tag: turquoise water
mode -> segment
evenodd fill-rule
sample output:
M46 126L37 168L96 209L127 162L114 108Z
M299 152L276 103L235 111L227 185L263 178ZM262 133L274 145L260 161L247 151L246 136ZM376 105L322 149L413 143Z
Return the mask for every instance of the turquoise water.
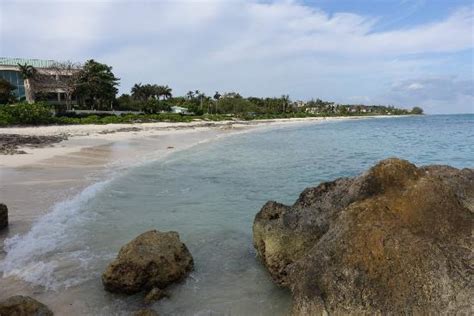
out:
M123 297L104 293L100 283L100 274L122 245L148 229L177 230L195 258L195 270L186 281L171 288L171 298L156 303L153 307L163 315L286 315L290 307L289 292L274 286L269 277L256 258L251 239L251 229L254 216L266 201L271 200L292 203L304 188L339 177L358 175L379 160L394 156L407 159L417 164L448 164L459 168L474 167L474 115L453 115L373 119L286 126L230 136L218 141L199 145L188 150L176 153L164 161L157 161L135 168L116 178L92 186L78 196L55 207L53 213L37 222L30 233L7 241L7 255L2 265L5 274L17 276L56 293L67 303L68 293L88 302L81 313L110 315L135 310L141 306L142 296Z

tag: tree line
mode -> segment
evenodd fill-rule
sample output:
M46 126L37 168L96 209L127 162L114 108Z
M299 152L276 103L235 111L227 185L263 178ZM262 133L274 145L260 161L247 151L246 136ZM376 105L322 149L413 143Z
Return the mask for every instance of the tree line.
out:
M47 69L39 71L31 65L18 65L25 84L26 101L30 103L47 100L45 96L52 87L59 88L65 95L64 106L61 110L81 109L96 110L112 110L137 111L149 114L168 112L174 107L186 108L188 112L197 115L210 114L248 116L277 115L289 115L294 114L320 116L345 115L414 114L422 114L423 110L417 106L410 110L381 105L360 105L338 104L317 99L305 102L299 101L292 101L288 95L282 95L278 97L244 97L237 92L215 92L212 96L198 90L189 91L183 96L173 96L172 88L166 85L135 83L129 92L117 97L119 83L120 79L116 77L110 66L91 59L81 65L70 62L55 63ZM0 104L5 104L18 102L12 92L17 89L7 81L0 78Z

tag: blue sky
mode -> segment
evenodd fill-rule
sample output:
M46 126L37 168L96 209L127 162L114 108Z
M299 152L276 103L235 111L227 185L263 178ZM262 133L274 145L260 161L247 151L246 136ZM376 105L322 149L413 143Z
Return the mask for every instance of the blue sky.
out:
M283 1L230 0L134 1L50 0L22 1L0 0L0 56L82 61L91 58L110 64L121 81L120 92L127 92L135 82L169 84L177 95L198 89L207 93L237 91L246 96L276 96L289 93L293 100L317 98L343 103L388 104L405 107L422 106L429 113L474 113L474 8L472 1L450 0L330 0Z

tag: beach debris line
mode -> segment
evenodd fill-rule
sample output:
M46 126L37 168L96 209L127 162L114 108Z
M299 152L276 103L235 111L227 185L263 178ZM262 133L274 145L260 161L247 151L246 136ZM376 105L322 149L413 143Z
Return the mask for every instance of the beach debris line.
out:
M276 283L289 288L293 297L293 315L352 314L470 314L474 290L472 283L473 270L470 261L473 253L472 232L474 225L474 169L457 169L447 166L435 166L417 167L407 161L393 158L381 161L362 175L354 178L341 178L303 191L298 199L291 207L275 202L267 202L255 217L253 228L253 239L258 255Z
M45 305L38 301L28 296L16 295L18 296L13 296L5 300L0 302L0 315L4 315L31 316L52 316L53 312Z
M2 203L0 203L0 231L8 226L8 209L6 205Z
M121 248L116 259L108 266L102 276L102 282L106 291L117 293L132 294L144 291L150 291L145 300L149 302L168 296L161 290L173 283L182 280L190 273L194 266L193 259L185 244L181 242L177 232L162 232L155 230L151 230L140 235Z
M37 148L41 148L53 145L69 138L66 134L46 136L27 135L11 134L0 134L0 155L26 154L25 150L20 150L19 147Z

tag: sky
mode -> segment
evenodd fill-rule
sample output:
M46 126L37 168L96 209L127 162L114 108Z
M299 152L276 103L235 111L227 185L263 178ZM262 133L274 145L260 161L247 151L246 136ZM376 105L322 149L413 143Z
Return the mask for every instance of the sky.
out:
M307 100L315 98L341 103L362 104L384 104L405 107L422 106L427 113L474 113L474 3L470 0L275 0L177 0L173 1L75 0L0 0L0 56L79 61L93 59L111 65L116 76L120 78L120 93L128 93L134 83L153 83L171 86L175 95L183 95L188 91L197 89L211 95L216 91L223 92L237 91L246 96L266 97L289 94L292 100Z

